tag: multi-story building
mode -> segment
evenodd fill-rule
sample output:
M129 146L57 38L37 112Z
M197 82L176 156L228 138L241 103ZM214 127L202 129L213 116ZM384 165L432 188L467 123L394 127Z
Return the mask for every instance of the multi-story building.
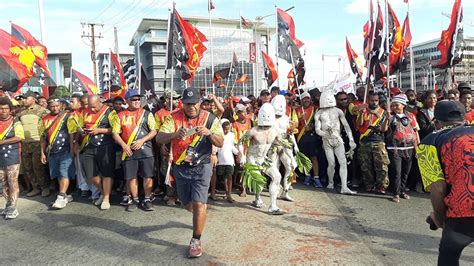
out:
M447 72L443 69L439 69L435 67L440 58L441 55L437 47L440 39L436 39L413 45L413 49L415 68L415 74L416 90L427 90L434 89L437 84L440 87L447 82L448 77L445 78ZM454 77L455 81L460 82L462 81L474 84L474 38L470 37L464 37L464 49L462 61L454 66ZM401 87L405 89L410 88L410 64L408 64L406 71L402 72L401 77Z
M214 71L231 66L234 52L237 56L239 64L237 71L248 76L248 81L243 84L234 83L238 74L232 74L229 80L225 79L216 84L216 94L221 95L233 88L234 95L256 93L267 86L264 80L262 60L260 51L262 50L268 53L268 45L271 35L275 33L275 28L260 21L254 22L248 27L241 27L239 19L228 19L216 18L212 19L212 30L209 26L209 18L201 17L183 17L199 29L209 39L205 44L207 49L201 62L200 67L193 81L193 87L211 89L213 76L212 65L214 65ZM168 19L151 19L145 18L141 22L129 45L134 46L148 78L151 82L156 92L160 92L171 86L171 79L173 76L173 88L179 92L184 86L178 73L173 74L170 70L165 71L168 30ZM256 63L250 63L250 43L255 43L255 48ZM228 85L226 91L218 86L223 84ZM211 50L211 37L212 39L212 53Z
M98 86L101 91L107 91L110 86L110 54L108 53L100 53L97 55L98 77ZM134 54L124 54L120 53L118 56L120 64L123 66L129 59L133 59L134 58Z

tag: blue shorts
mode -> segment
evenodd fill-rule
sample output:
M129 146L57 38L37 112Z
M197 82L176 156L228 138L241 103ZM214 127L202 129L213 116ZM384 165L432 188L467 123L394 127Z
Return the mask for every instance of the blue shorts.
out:
M202 165L193 166L185 165L172 165L172 174L175 180L178 197L184 206L192 202L197 202L201 203L206 204L208 199L208 193L213 167L209 164Z
M75 179L75 166L73 158L69 151L63 151L65 152L53 153L49 154L48 163L49 167L50 179L59 179L63 178L70 179Z

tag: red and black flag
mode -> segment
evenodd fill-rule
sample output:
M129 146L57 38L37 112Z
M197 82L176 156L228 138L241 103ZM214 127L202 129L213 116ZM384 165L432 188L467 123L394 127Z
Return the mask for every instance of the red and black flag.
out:
M357 54L352 48L349 42L347 36L346 38L346 49L348 58L352 72L357 76L357 79L361 79L363 74L363 67L361 62Z
M89 78L83 74L73 69L72 70L71 82L70 85L72 93L78 92L83 93L92 94L96 94L100 93L95 83Z
M214 72L213 78L212 82L214 83L218 81L223 79L228 78L231 71L230 67L226 67L228 68L221 69L217 71Z
M188 22L181 17L174 7L170 19L170 29L168 39L168 55L166 68L168 69L172 67L182 71L182 79L186 80L192 78L195 74L205 51L207 49L203 43L207 41L206 36Z
M34 74L28 82L29 87L30 86L43 87L55 87L57 86L55 82L50 75L48 75L44 69L37 64L34 64Z
M268 87L272 87L271 86L275 81L278 77L278 74L275 68L275 66L271 58L263 51L261 51L263 59L264 74L267 81L267 83Z
M401 62L403 58L405 44L404 46L403 31L400 25L399 21L395 13L390 4L388 4L389 14L387 24L388 22L390 32L389 37L390 50L389 57L390 68L390 73L392 73L399 69Z
M110 52L111 65L110 68L110 85L111 87L110 92L114 92L112 97L121 96L123 99L128 88L127 87L127 83L120 63L118 58L116 54L111 51ZM119 88L117 89L112 89L112 85L115 88Z
M25 29L11 22L11 34L15 37L27 47L34 51L35 57L35 63L39 65L44 71L47 75L51 75L48 66L48 53L47 48L36 39Z
M208 0L208 12L210 12L215 9L215 7L212 0Z
M38 51L30 49L22 43L16 38L5 31L0 29L0 85L5 91L15 92L23 86L33 75L33 68L36 56Z
M157 112L159 100L152 86L145 73L143 66L141 66L140 71L141 71L140 78L140 85L139 90L140 88L139 94L144 96L146 101L146 105L143 107L147 110L153 113Z
M377 17L375 24L373 26L373 32L370 34L373 34L373 37L371 41L371 51L369 55L368 73L367 77L369 78L373 73L374 65L375 67L378 63L379 64L381 52L381 48L383 36L383 29L384 25L382 13L380 6L379 4L378 6Z
M278 56L294 66L297 65L300 58L302 59L299 49L301 47L305 44L297 39L295 35L295 25L292 17L290 16L284 11L278 8L277 7L278 35Z
M247 82L249 78L247 74L239 74L238 78L236 79L236 83L241 84L243 84Z
M368 22L367 20L366 24L364 24L363 31L364 42L363 46L364 50L364 57L366 60L366 62L369 62L369 55L371 51L372 47L373 33L373 28L375 24L374 22L373 15L373 4L372 0L370 0L370 7L369 13L370 17Z
M233 75L236 71L236 69L239 65L239 62L235 52L233 53L232 68L231 72Z
M412 39L411 31L410 26L409 18L408 13L404 21L402 30L403 34L404 44L404 48L405 50L410 46Z
M462 35L463 30L462 29L463 9L462 5L461 0L455 0L451 15L451 20L448 29L442 31L441 38L439 43L437 47L441 54L441 58L436 67L443 69L450 67L458 63L462 60L462 56L461 45L463 36Z
M247 20L241 16L241 25L246 28L251 28L253 25L253 23Z

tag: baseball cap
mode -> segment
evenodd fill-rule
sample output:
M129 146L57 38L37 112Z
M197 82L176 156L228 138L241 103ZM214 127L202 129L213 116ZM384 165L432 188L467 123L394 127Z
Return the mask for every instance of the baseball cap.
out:
M118 96L117 96L111 100L113 101L111 102L120 102L125 103L124 99L122 97Z
M470 83L464 82L460 82L458 85L458 90L460 90L460 91L464 89L468 89L471 90L471 88L469 84Z
M439 121L446 122L460 122L465 120L465 108L460 102L456 101L442 100L437 103L435 107L434 114L434 118Z
M127 100L133 97L142 97L142 95L137 91L139 90L128 90L125 95L125 99Z
M199 90L195 88L185 88L187 89L183 90L182 98L182 102L185 104L195 104L199 102L200 100L201 99Z
M181 98L181 95L177 94L174 90L168 89L167 88L164 92L164 96L165 98L169 98L173 97L173 99L177 99Z
M246 107L242 104L237 104L235 108L236 113L237 112L241 111L245 111L246 109Z
M311 98L311 95L307 92L303 92L305 93L302 93L300 98L303 99L307 97Z
M251 101L248 97L244 96L241 96L240 98L240 102L245 104L246 103L250 103Z
M260 96L266 95L270 95L270 92L266 89L265 89L260 92Z

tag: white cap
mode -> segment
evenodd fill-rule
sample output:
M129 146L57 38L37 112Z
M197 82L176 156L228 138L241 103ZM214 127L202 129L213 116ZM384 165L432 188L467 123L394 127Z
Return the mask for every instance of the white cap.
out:
M228 119L224 118L223 117L220 121L221 125L222 125L227 122L230 123L230 121Z
M246 111L246 107L242 104L240 104L240 103L236 105L235 110L237 112L242 111Z
M240 98L241 102L246 103L250 103L251 101L248 97L244 96L240 96Z
M303 99L307 97L311 98L311 95L307 92L303 92L305 93L302 93L300 98Z

